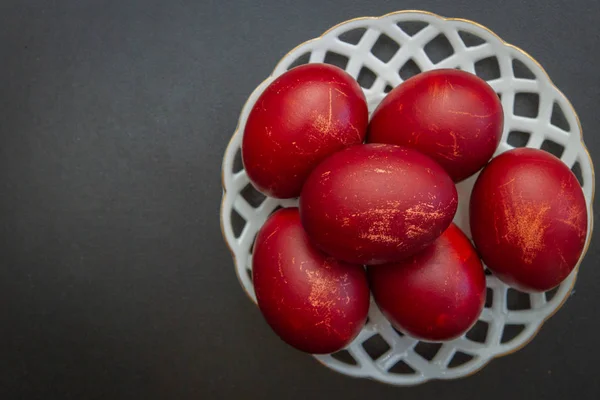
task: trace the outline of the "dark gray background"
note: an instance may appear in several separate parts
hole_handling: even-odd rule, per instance
[[[435,382],[412,388],[395,388],[371,381],[346,378],[319,365],[313,358],[292,350],[277,339],[240,288],[219,228],[221,158],[246,98],[288,50],[345,19],[413,8],[476,20],[535,56],[573,103],[579,113],[592,157],[600,158],[600,76],[598,68],[600,2],[594,1],[374,1],[297,1],[223,2],[202,0],[58,1],[2,0],[0,10],[0,399],[289,399],[368,398],[379,399],[506,399],[599,398],[598,359],[600,248],[595,240],[582,266],[575,294],[529,346],[513,355],[494,361],[475,376],[451,382]]]

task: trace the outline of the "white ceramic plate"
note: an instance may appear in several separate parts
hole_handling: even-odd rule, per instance
[[[223,179],[224,191],[221,215],[224,236],[234,256],[236,270],[240,283],[252,299],[256,302],[251,279],[251,249],[255,235],[270,213],[279,206],[285,207],[298,204],[296,200],[279,200],[262,196],[253,189],[241,164],[240,146],[247,117],[256,100],[273,79],[297,64],[327,62],[341,66],[363,86],[370,110],[374,109],[389,90],[414,73],[439,68],[459,68],[480,75],[500,94],[505,114],[504,132],[497,154],[517,146],[544,148],[554,153],[579,176],[588,206],[589,219],[586,251],[590,243],[593,219],[594,172],[592,162],[582,140],[581,128],[577,115],[564,95],[555,87],[542,67],[523,51],[503,41],[490,30],[473,22],[460,19],[446,19],[427,12],[407,11],[389,14],[379,18],[359,18],[335,26],[320,37],[304,43],[292,50],[280,61],[271,75],[251,94],[241,113],[238,126],[225,153],[223,164]],[[529,295],[510,289],[492,275],[487,276],[487,303],[475,327],[461,338],[442,344],[420,342],[395,331],[372,302],[368,323],[356,339],[346,350],[332,355],[316,356],[319,361],[328,367],[347,375],[371,378],[396,385],[413,385],[432,379],[451,379],[473,374],[493,358],[518,350],[533,338],[545,320],[560,308],[572,291],[578,268],[553,292]],[[454,221],[469,235],[468,216],[468,201],[475,176],[459,184],[459,209]]]

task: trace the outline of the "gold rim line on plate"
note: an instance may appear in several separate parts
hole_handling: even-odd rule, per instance
[[[543,73],[552,87],[565,99],[574,116],[579,128],[581,145],[587,157],[591,167],[592,183],[592,193],[589,208],[591,219],[588,215],[589,227],[589,234],[579,260],[574,270],[575,274],[573,281],[561,303],[544,318],[533,333],[521,344],[513,349],[493,355],[477,369],[465,375],[453,378],[454,379],[466,378],[480,371],[494,359],[511,354],[520,350],[532,341],[537,335],[546,321],[552,317],[565,303],[570,296],[576,282],[580,266],[590,246],[593,232],[593,205],[595,197],[595,173],[592,159],[583,139],[583,129],[578,115],[569,99],[554,83],[547,72],[537,60],[521,48],[505,41],[489,28],[474,21],[462,18],[447,18],[428,11],[416,10],[404,10],[392,12],[378,17],[359,17],[344,21],[328,29],[318,37],[306,41],[296,46],[284,55],[276,65],[273,71],[275,71],[287,56],[301,47],[321,39],[332,31],[351,22],[360,21],[377,20],[401,14],[423,14],[446,21],[455,21],[470,24],[484,30],[496,38],[502,44],[519,52],[534,63]],[[226,237],[223,221],[223,209],[227,192],[224,176],[225,157],[222,164],[221,178],[223,193],[220,209],[220,222],[222,236],[232,256],[234,262],[237,266],[237,258]],[[239,117],[237,126],[226,147],[225,154],[229,152],[233,139],[239,134],[241,119]],[[273,72],[260,83],[252,92],[242,107],[244,111],[253,93],[268,80],[273,78]],[[254,302],[248,291],[241,285],[250,299]],[[241,281],[239,273],[236,266],[236,274],[239,281]],[[444,378],[431,378],[426,380],[439,380]],[[322,361],[314,357],[320,363],[325,365]],[[344,375],[341,371],[333,370]],[[413,385],[425,383],[421,382]]]

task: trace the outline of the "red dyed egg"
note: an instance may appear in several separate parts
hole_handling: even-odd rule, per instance
[[[331,156],[315,168],[305,183],[300,199],[302,223],[312,241],[322,250],[338,259],[348,262],[372,265],[398,261],[422,249],[434,240],[450,225],[457,208],[457,193],[454,183],[441,167],[428,157],[414,150],[392,145],[377,144],[352,146]]]
[[[463,71],[451,69],[442,69],[421,73],[409,79],[391,91],[384,99],[372,115],[367,141],[375,143],[386,143],[406,146],[417,149],[437,161],[450,175],[456,183],[468,177],[483,167],[493,155],[501,138],[503,127],[503,110],[498,96],[486,82],[475,75]]]
[[[247,173],[254,186],[262,192],[273,197],[282,198],[290,198],[299,196],[303,183],[312,169],[327,156],[349,145],[364,142],[368,120],[368,110],[364,95],[359,85],[353,78],[340,68],[325,64],[308,64],[291,69],[273,81],[260,96],[249,114],[245,128],[242,146],[242,158]]]
[[[486,265],[504,282],[521,290],[533,292],[550,290],[561,283],[576,266],[584,248],[587,231],[587,210],[584,195],[576,178],[566,165],[553,155],[539,149],[521,148],[503,153],[492,160],[479,176],[472,191],[470,206],[470,225],[474,242]]]
[[[418,254],[402,262],[369,268],[368,275],[374,297],[381,311],[397,329],[413,337],[428,341],[445,341],[459,337],[476,322],[484,306],[485,301],[486,283],[483,266],[475,250],[468,239],[453,223],[434,243]]]
[[[301,225],[297,208],[281,209],[272,215],[258,233],[253,253],[253,283],[259,307],[269,325],[285,342],[302,351],[310,353],[331,353],[346,347],[358,334],[366,321],[369,305],[369,290],[365,271],[362,266],[343,263],[323,254],[312,245]]]

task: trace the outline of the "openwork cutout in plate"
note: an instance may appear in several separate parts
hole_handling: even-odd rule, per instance
[[[323,36],[300,45],[283,58],[269,77],[253,92],[242,110],[238,125],[225,154],[223,165],[224,198],[221,212],[223,233],[234,256],[237,275],[243,287],[255,302],[251,277],[251,252],[255,235],[270,213],[279,207],[289,207],[297,204],[296,200],[279,200],[262,196],[253,189],[239,160],[239,149],[247,117],[256,100],[269,83],[291,67],[305,63],[328,62],[342,67],[360,82],[372,111],[390,89],[418,72],[441,68],[458,68],[479,75],[489,83],[500,96],[505,113],[504,133],[497,154],[515,147],[530,147],[541,148],[556,155],[578,175],[588,206],[589,218],[586,251],[591,239],[594,184],[592,162],[582,141],[580,124],[574,110],[563,94],[556,88],[540,65],[523,51],[504,42],[491,31],[473,22],[459,19],[447,19],[425,12],[410,11],[390,14],[379,18],[361,18],[343,23],[326,32]],[[487,275],[487,296],[486,305],[477,323],[468,333],[453,341],[441,344],[420,342],[395,330],[372,302],[367,324],[353,343],[340,353],[315,357],[325,365],[347,375],[370,378],[397,385],[413,385],[432,379],[450,379],[465,376],[475,372],[495,357],[515,351],[532,339],[544,321],[560,308],[572,289],[578,269],[562,284],[550,293],[526,294],[510,289],[491,274]],[[468,201],[475,176],[458,185],[460,203],[455,222],[470,236],[468,224]]]

